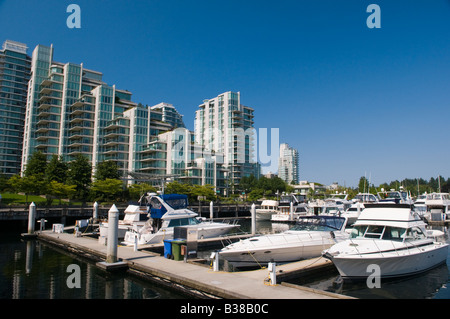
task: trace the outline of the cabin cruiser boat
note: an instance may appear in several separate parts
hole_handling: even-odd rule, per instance
[[[444,221],[450,218],[450,198],[448,193],[432,193],[428,194],[425,200],[425,204],[427,208],[427,210],[424,216],[425,220],[438,221]]]
[[[272,215],[271,220],[273,222],[294,222],[301,216],[305,216],[309,214],[309,209],[307,204],[305,203],[301,203],[297,205],[296,206],[292,205],[292,210],[290,205],[287,209],[283,207],[280,207],[280,211],[276,214]]]
[[[291,195],[282,195],[280,199],[277,213],[271,216],[271,221],[276,222],[288,222],[295,221],[298,216],[303,216],[308,214],[308,207],[306,203],[299,197],[303,195],[289,194]]]
[[[321,210],[320,215],[339,216],[343,213],[350,207],[353,202],[347,199],[348,198],[348,194],[334,194],[330,197],[325,199]]]
[[[425,218],[425,215],[427,211],[427,206],[425,202],[426,202],[427,194],[425,193],[426,194],[419,195],[415,201],[414,202],[414,210],[421,218]]]
[[[354,224],[359,217],[361,213],[361,211],[365,208],[365,204],[374,204],[379,202],[379,197],[375,196],[374,194],[368,193],[358,193],[352,200],[353,204],[343,213],[340,215],[347,217],[348,221],[348,226],[350,226]]]
[[[365,204],[361,202],[357,202],[353,204],[352,204],[350,208],[349,208],[344,212],[339,215],[345,217],[348,219],[348,226],[350,226],[354,224],[359,217],[361,213],[361,211],[365,208]]]
[[[219,251],[220,256],[237,267],[241,267],[256,266],[266,264],[272,260],[277,263],[286,263],[320,256],[323,249],[327,249],[336,243],[349,237],[349,234],[345,232],[346,222],[346,218],[333,216],[304,216],[299,218],[296,224],[291,229],[281,233],[257,236],[253,237],[228,245]]]
[[[399,192],[394,190],[378,192],[379,202],[380,203],[388,203],[403,204],[407,204],[412,205],[413,201],[408,193],[409,192],[403,191],[401,187]]]
[[[375,203],[379,201],[379,197],[375,196],[374,194],[368,193],[360,193],[356,195],[352,200],[353,203],[359,202],[362,203]]]
[[[198,234],[198,239],[217,237],[224,235],[233,229],[239,226],[235,224],[222,223],[207,221],[197,217],[199,215],[187,208],[188,203],[186,195],[171,194],[152,197],[149,201],[150,205],[150,218],[143,227],[138,229],[135,227],[125,233],[124,244],[129,245],[134,245],[136,240],[138,245],[162,243],[164,239],[173,239],[174,231],[174,227],[183,226],[196,229]]]
[[[118,238],[120,239],[124,238],[126,232],[134,227],[134,228],[138,229],[144,226],[146,222],[149,218],[148,216],[149,212],[149,206],[133,205],[129,205],[124,212],[125,216],[124,216],[123,220],[119,220],[118,225]],[[108,221],[101,221],[99,224],[99,233],[100,237],[108,237]]]
[[[279,202],[274,200],[263,200],[261,204],[261,207],[256,209],[256,219],[259,220],[270,220],[272,215],[273,215],[279,212],[278,211]]]
[[[371,274],[369,266],[376,264],[380,267],[381,278],[397,277],[411,275],[428,270],[446,262],[448,251],[448,244],[435,240],[441,231],[426,230],[426,225],[408,204],[365,204],[365,208],[354,225],[349,239],[336,244],[323,252],[323,256],[333,262],[343,279],[366,278]]]

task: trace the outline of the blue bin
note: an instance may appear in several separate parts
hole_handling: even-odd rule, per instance
[[[164,242],[164,257],[170,259],[174,258],[173,257],[172,252],[172,243],[173,239],[165,239]]]

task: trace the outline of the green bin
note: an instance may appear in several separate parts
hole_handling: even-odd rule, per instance
[[[172,242],[172,251],[173,259],[179,261],[184,260],[184,256],[182,256],[182,251],[181,247],[182,245],[186,245],[186,240],[180,239],[174,239]]]

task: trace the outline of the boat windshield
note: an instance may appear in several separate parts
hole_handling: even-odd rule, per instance
[[[353,227],[350,238],[364,238],[379,239],[397,241],[402,241],[405,237],[406,229],[404,228],[387,226],[371,225],[357,225]]]
[[[200,222],[197,218],[193,217],[189,217],[191,218],[184,218],[174,219],[170,220],[168,227],[185,226],[192,225],[196,225],[200,223]]]
[[[165,202],[174,209],[180,209],[187,208],[188,205],[187,198],[175,198],[171,199],[165,199]]]
[[[313,217],[309,217],[299,218],[295,226],[290,229],[294,230],[319,231],[333,231],[341,229],[345,222],[345,218],[341,217],[329,218],[324,217],[326,216],[317,216]]]

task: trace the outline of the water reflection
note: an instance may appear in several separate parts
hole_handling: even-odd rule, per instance
[[[167,290],[127,274],[109,274],[97,268],[93,264],[65,254],[38,241],[29,241],[23,242],[16,236],[6,238],[2,235],[0,245],[2,252],[0,256],[0,298],[5,299],[127,299],[187,298],[184,296]],[[77,264],[80,268],[81,288],[68,288],[67,280],[71,273],[66,271],[69,264]]]

